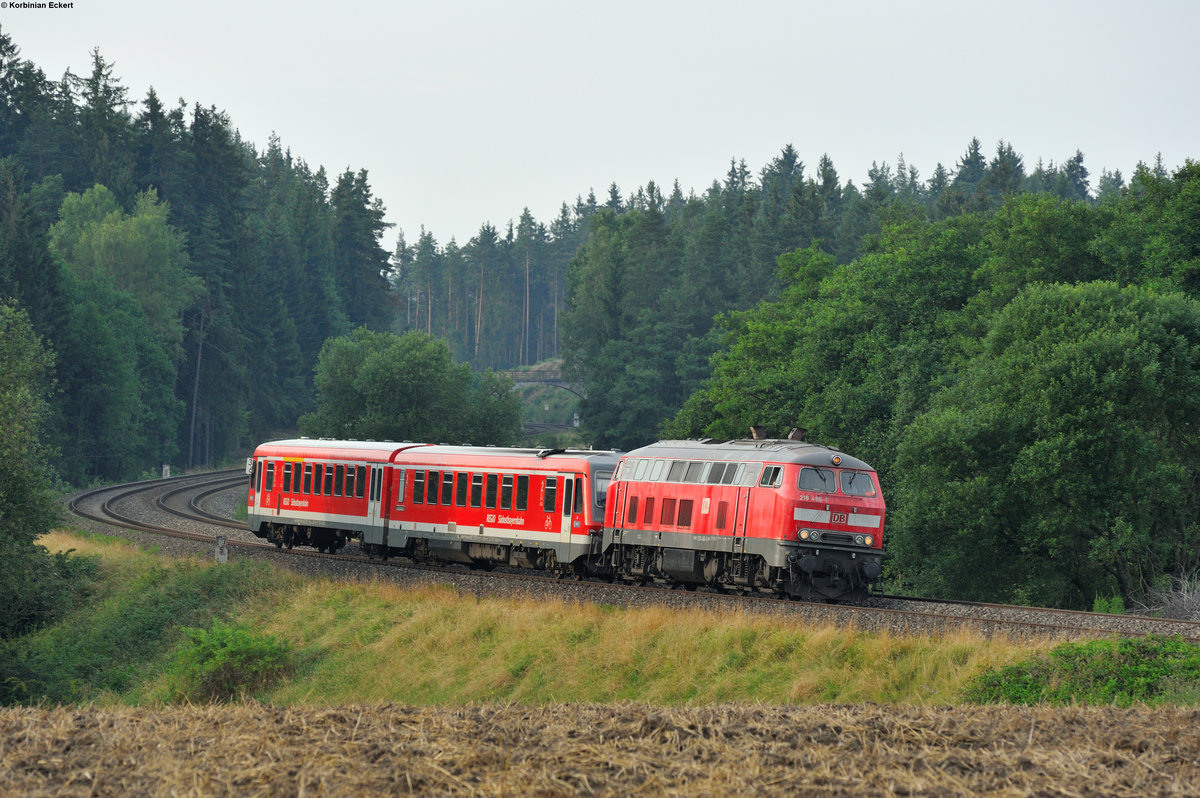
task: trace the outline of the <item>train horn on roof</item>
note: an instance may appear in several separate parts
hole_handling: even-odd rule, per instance
[[[807,429],[802,427],[794,427],[789,432],[787,436],[788,440],[803,441],[807,433]]]
[[[764,427],[756,425],[751,425],[750,430],[751,438],[755,440],[761,440],[767,437],[766,431]]]

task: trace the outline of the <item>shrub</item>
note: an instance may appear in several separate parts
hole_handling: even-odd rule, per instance
[[[970,682],[964,694],[964,700],[973,703],[1050,704],[1058,705],[1083,703],[1127,706],[1136,702],[1159,703],[1187,701],[1187,696],[1196,695],[1200,682],[1200,646],[1186,642],[1180,637],[1149,636],[1145,638],[1101,640],[1061,645],[1033,659],[984,672]]]
[[[291,651],[285,643],[270,635],[256,634],[242,626],[214,621],[210,629],[183,628],[184,639],[166,673],[172,699],[194,702],[225,701],[246,696],[264,688],[275,680],[290,674],[293,668]]]

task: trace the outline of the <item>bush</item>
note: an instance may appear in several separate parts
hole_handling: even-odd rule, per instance
[[[266,687],[273,681],[290,674],[293,668],[291,652],[287,645],[273,636],[256,634],[242,626],[214,621],[210,629],[184,628],[185,641],[181,644],[166,674],[172,699],[194,702],[225,701],[244,697]]]
[[[1094,598],[1092,611],[1095,613],[1102,613],[1122,615],[1125,614],[1125,606],[1123,598],[1119,595],[1115,595],[1107,598],[1098,594]]]
[[[1137,702],[1153,703],[1190,702],[1187,696],[1197,694],[1200,687],[1200,646],[1186,642],[1180,637],[1149,636],[1135,639],[1112,639],[1060,645],[1048,653],[1027,661],[985,672],[971,681],[964,694],[964,700],[973,703],[1049,704],[1062,705],[1082,703],[1127,706]]]

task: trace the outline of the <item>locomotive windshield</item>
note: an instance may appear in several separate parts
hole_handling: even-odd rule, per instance
[[[835,492],[837,484],[833,470],[811,467],[801,468],[798,485],[799,489],[805,491],[830,493]]]
[[[846,470],[840,473],[840,483],[842,492],[848,495],[857,496],[872,497],[876,495],[874,482],[869,472]]]

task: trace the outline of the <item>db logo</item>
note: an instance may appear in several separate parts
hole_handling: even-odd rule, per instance
[[[835,524],[840,524],[845,525],[849,523],[848,517],[848,513],[838,512],[831,512],[831,522]]]

